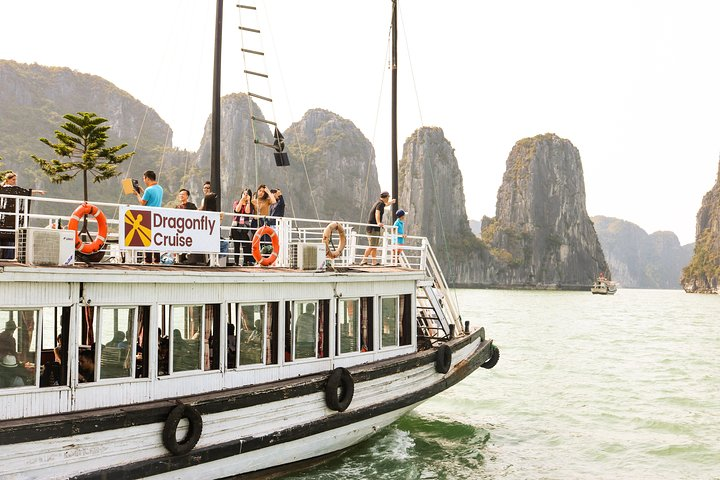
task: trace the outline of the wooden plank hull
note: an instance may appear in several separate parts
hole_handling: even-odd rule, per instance
[[[493,346],[478,333],[447,343],[453,350],[452,368],[446,375],[437,372],[435,366],[435,350],[428,350],[384,361],[348,368],[354,379],[355,393],[349,408],[341,413],[327,408],[324,389],[329,372],[268,384],[183,397],[178,400],[196,409],[202,415],[202,434],[195,448],[186,455],[172,455],[163,445],[162,432],[169,413],[176,405],[175,401],[167,400],[120,407],[0,422],[0,460],[4,478],[177,478],[181,476],[215,478],[259,471],[316,457],[346,448],[363,440],[379,429],[391,423],[423,401],[459,382],[489,359]]]

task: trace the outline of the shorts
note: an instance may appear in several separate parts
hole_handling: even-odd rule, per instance
[[[371,230],[367,232],[368,236],[369,246],[373,247],[377,247],[379,245],[380,241],[380,232],[377,230]]]

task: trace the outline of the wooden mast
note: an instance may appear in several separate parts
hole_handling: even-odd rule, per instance
[[[211,144],[210,179],[212,191],[217,195],[217,209],[222,212],[220,173],[220,138],[221,96],[221,63],[222,41],[223,0],[217,0],[216,7],[215,39],[213,81],[213,90],[211,124]]]
[[[400,201],[399,197],[398,178],[398,158],[397,135],[397,6],[398,0],[392,0],[393,6],[391,30],[392,32],[392,58],[391,62],[392,76],[392,104],[391,127],[391,147],[392,151],[391,155],[392,169],[392,197],[397,201],[392,205],[393,217],[397,211]]]

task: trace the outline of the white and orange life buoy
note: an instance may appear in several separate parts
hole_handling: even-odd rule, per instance
[[[331,222],[324,230],[322,240],[326,248],[326,257],[333,259],[339,257],[344,249],[346,242],[346,236],[344,228],[339,222]],[[336,249],[332,250],[330,247],[330,240],[334,231],[337,231],[339,236],[339,243]]]
[[[252,254],[256,262],[260,263],[263,266],[271,266],[277,259],[279,251],[279,239],[277,234],[269,225],[265,225],[259,228],[258,228],[252,240]],[[268,257],[263,257],[260,248],[260,243],[261,239],[264,235],[268,235],[270,237],[273,251]]]
[[[107,237],[107,221],[103,212],[97,207],[84,201],[71,215],[67,228],[70,230],[75,230],[76,235],[75,240],[75,247],[77,251],[86,254],[91,254],[99,251],[104,244]],[[98,231],[93,242],[85,243],[81,241],[78,231],[78,224],[81,218],[86,215],[90,215],[94,217],[98,225]]]

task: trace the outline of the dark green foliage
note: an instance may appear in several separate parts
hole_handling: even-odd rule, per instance
[[[84,198],[87,202],[87,173],[93,175],[95,183],[107,180],[120,174],[117,167],[121,163],[134,155],[134,152],[119,154],[117,153],[128,145],[125,143],[115,146],[106,146],[110,125],[103,125],[108,120],[98,116],[94,113],[80,112],[76,114],[67,114],[62,117],[69,121],[60,126],[65,132],[56,129],[55,133],[58,143],[53,143],[44,137],[39,140],[49,147],[60,157],[66,157],[67,161],[42,159],[35,155],[31,156],[53,183],[62,183],[70,180],[83,171],[84,191]]]

